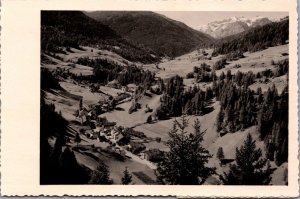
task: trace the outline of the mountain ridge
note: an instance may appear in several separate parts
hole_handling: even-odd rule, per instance
[[[181,22],[170,19],[163,15],[148,11],[97,11],[93,12],[85,12],[86,15],[106,25],[128,40],[136,42],[151,49],[160,55],[163,56],[175,57],[184,54],[193,50],[199,46],[208,45],[213,41],[212,37],[199,31],[195,30]]]

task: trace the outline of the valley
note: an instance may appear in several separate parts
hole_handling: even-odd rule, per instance
[[[203,184],[212,185],[223,184],[219,177],[229,171],[235,162],[237,148],[241,148],[250,135],[266,160],[271,179],[267,184],[276,185],[284,185],[288,183],[286,178],[288,164],[286,154],[287,135],[280,132],[285,132],[285,118],[285,104],[288,93],[288,72],[289,44],[285,41],[275,46],[266,46],[263,50],[240,52],[241,56],[231,57],[227,54],[216,53],[216,47],[194,45],[187,51],[181,49],[175,53],[166,52],[162,57],[162,48],[150,55],[148,51],[155,51],[151,45],[141,51],[131,45],[129,50],[139,51],[139,55],[133,53],[128,56],[126,46],[128,42],[117,37],[122,45],[117,42],[92,44],[94,40],[89,40],[78,45],[61,46],[54,51],[41,51],[41,96],[41,117],[46,119],[41,122],[41,138],[46,156],[50,158],[44,162],[50,166],[44,168],[56,168],[55,158],[73,167],[68,172],[74,172],[83,176],[63,183],[96,184],[122,184],[125,173],[129,171],[132,177],[129,184],[162,184],[158,179],[158,172],[165,157],[172,152],[171,136],[177,120],[177,130],[180,131],[180,122],[187,120],[182,137],[195,131],[194,121],[199,121],[203,138],[198,142],[210,155],[205,165],[215,170],[210,176],[204,177]],[[57,170],[45,174],[45,184],[53,182],[58,174],[51,176]],[[109,179],[104,182],[99,181],[100,171],[109,172]],[[218,155],[221,147],[224,157]],[[280,116],[274,115],[276,111],[280,112]],[[272,120],[264,113],[270,113]],[[204,39],[211,41],[209,36]],[[274,96],[275,101],[269,100]],[[66,148],[72,152],[65,152]],[[60,155],[55,156],[58,150]],[[134,33],[131,37],[137,37]]]

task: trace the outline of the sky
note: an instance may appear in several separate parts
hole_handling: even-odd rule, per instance
[[[273,19],[279,19],[288,16],[288,12],[250,12],[240,11],[242,12],[232,11],[227,12],[221,11],[170,11],[158,11],[160,12],[155,12],[164,15],[169,18],[182,22],[189,26],[194,28],[201,25],[205,25],[210,22],[223,20],[224,19],[232,17],[239,17],[243,16],[246,18],[253,18],[259,16],[263,17],[267,17],[272,20]]]

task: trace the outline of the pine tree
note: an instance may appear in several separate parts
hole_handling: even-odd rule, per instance
[[[125,169],[123,173],[124,174],[121,180],[122,180],[122,184],[124,185],[128,185],[129,184],[132,182],[132,176],[129,172],[127,167],[125,167]]]
[[[89,183],[90,184],[112,184],[112,180],[110,178],[110,173],[108,167],[104,162],[100,160],[98,165],[96,169],[91,173],[91,177]]]
[[[220,109],[220,110],[217,116],[217,130],[218,132],[222,130],[222,126],[224,121],[224,113],[223,109]]]
[[[82,102],[83,103],[82,98],[81,97],[79,104],[79,110],[81,110],[83,106]]]
[[[256,149],[255,141],[249,133],[246,139],[240,149],[236,148],[236,157],[235,159],[236,163],[230,166],[229,172],[224,174],[220,176],[220,180],[226,185],[266,185],[270,183],[271,179],[270,175],[271,175],[270,165],[268,164],[268,160],[262,157],[262,152],[260,148]]]
[[[179,121],[175,120],[174,122],[173,129],[169,133],[170,139],[167,144],[170,148],[170,151],[164,154],[164,158],[158,165],[156,172],[156,174],[160,183],[165,184],[180,185],[203,184],[207,178],[215,172],[215,168],[207,167],[206,164],[211,157],[212,157],[206,149],[202,147],[203,136],[204,132],[200,130],[200,123],[198,119],[194,123],[194,133],[189,133],[185,130],[188,125],[188,121],[184,114]]]
[[[77,142],[77,146],[78,148],[78,144],[82,141],[81,140],[79,133],[76,133],[75,140],[76,144]]]
[[[80,179],[80,167],[76,159],[74,152],[68,147],[66,147],[61,156],[61,173],[60,177],[61,177],[63,183],[70,184],[76,184],[84,181],[84,179]]]
[[[150,124],[151,122],[152,124],[152,117],[153,116],[149,115],[146,122]]]
[[[220,160],[224,159],[225,155],[224,157],[224,152],[222,147],[219,147],[217,153],[217,158]]]

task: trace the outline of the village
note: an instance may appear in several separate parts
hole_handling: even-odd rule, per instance
[[[108,94],[106,99],[95,105],[91,105],[88,107],[83,104],[83,96],[80,100],[78,109],[75,114],[77,121],[80,123],[78,133],[79,131],[80,140],[86,140],[87,144],[83,145],[86,147],[90,142],[93,147],[109,148],[110,151],[118,155],[120,159],[128,158],[146,165],[152,169],[156,169],[155,163],[158,162],[163,152],[158,149],[148,149],[142,144],[145,142],[160,142],[161,140],[157,138],[157,139],[148,138],[144,133],[133,130],[132,127],[124,127],[117,124],[117,121],[109,121],[101,114],[108,112],[113,111],[117,105],[130,101],[134,101],[139,98],[136,91],[137,87],[135,84],[131,84],[124,86],[119,85],[115,80],[104,86],[120,90],[115,97]],[[92,86],[92,90],[95,92],[99,92],[104,93],[98,87]],[[145,112],[152,111],[146,104]],[[73,143],[77,141],[75,135]],[[81,146],[80,142],[77,146]]]

